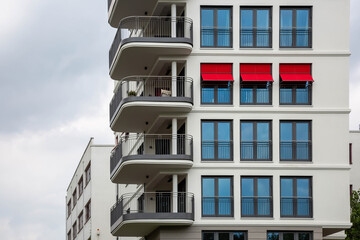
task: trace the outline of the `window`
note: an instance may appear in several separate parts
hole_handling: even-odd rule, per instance
[[[271,13],[271,7],[256,7],[258,8],[250,7],[241,7],[240,28],[240,47],[245,48],[269,48],[272,46]]]
[[[67,234],[67,240],[71,240],[71,228]]]
[[[209,231],[203,231],[202,234],[202,240],[246,240],[247,238],[247,232],[243,231],[221,231],[217,232]]]
[[[83,212],[82,210],[78,217],[78,225],[79,223],[78,231],[80,232],[82,229],[84,224],[83,217]]]
[[[233,157],[232,140],[232,121],[228,121],[224,120],[219,121],[203,120],[201,124],[202,138],[202,160],[211,160],[228,161],[232,161]]]
[[[87,222],[91,217],[91,201],[89,200],[90,201],[86,204],[85,209],[85,221]]]
[[[86,184],[88,184],[90,182],[91,178],[91,163],[90,161],[85,170],[85,176]]]
[[[73,235],[73,239],[75,239],[77,235],[77,225],[76,220],[72,227]]]
[[[241,157],[241,161],[271,161],[272,157],[272,146],[271,141],[272,137],[271,128],[271,121],[241,121],[241,141],[240,145]]]
[[[220,63],[219,64],[215,63],[202,63],[201,66],[201,104],[232,104],[232,82],[234,81],[232,73],[232,64]]]
[[[71,214],[71,209],[72,211],[71,206],[71,199],[70,199],[67,204],[67,216],[68,218]]]
[[[281,217],[312,217],[312,181],[311,177],[281,177]]]
[[[311,48],[312,42],[312,16],[312,12],[310,7],[281,7],[280,12],[280,47],[295,48]]]
[[[281,78],[280,87],[280,105],[310,105],[312,98],[312,85],[313,79],[311,73],[311,64],[280,64],[280,80]]]
[[[201,7],[201,47],[219,47],[225,48],[232,47],[232,7]]]
[[[272,217],[272,177],[241,177],[241,217]]]
[[[352,165],[353,164],[352,159],[352,143],[349,143],[349,164]]]
[[[272,75],[272,64],[240,64],[240,77],[241,81],[240,86],[240,103],[244,105],[268,105],[272,103],[272,84],[273,80]]]
[[[233,216],[233,181],[232,177],[202,177],[202,216],[207,217],[229,217]]]
[[[76,187],[72,195],[73,199],[73,209],[76,205],[77,201],[77,192]]]
[[[287,232],[289,231],[283,232],[276,232],[272,231],[267,233],[267,240],[312,240],[313,238],[313,233],[311,232]]]
[[[79,194],[78,198],[80,198],[81,194],[82,196],[84,184],[83,181],[83,177],[81,177],[78,183]]]
[[[311,143],[311,121],[280,121],[280,161],[311,161],[312,152]]]

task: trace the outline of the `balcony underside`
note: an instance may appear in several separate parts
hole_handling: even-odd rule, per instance
[[[115,168],[111,175],[111,180],[113,183],[130,184],[141,184],[147,181],[149,177],[155,176],[163,170],[180,169],[187,169],[191,168],[193,164],[192,157],[189,155],[158,155],[154,156],[138,155],[132,156],[124,156]]]
[[[146,236],[157,228],[163,226],[188,226],[192,224],[194,217],[192,213],[129,213],[131,214],[126,214],[119,218],[111,227],[111,231],[112,235],[117,236],[135,236],[139,237]]]
[[[186,38],[129,38],[122,41],[118,50],[110,67],[110,74],[111,78],[119,80],[127,76],[138,75],[148,75],[150,72],[152,67],[159,57],[174,56],[186,56],[190,54],[192,50],[192,44],[190,39]]]
[[[145,0],[147,1],[141,0],[112,0],[112,2],[109,9],[109,17],[108,21],[111,26],[115,28],[117,28],[121,19],[126,17],[129,16],[141,16],[146,15],[145,12],[147,12],[150,16],[157,2],[157,0]]]
[[[191,111],[192,107],[192,103],[191,98],[183,97],[130,97],[123,99],[110,122],[110,126],[113,131],[118,132],[142,132],[150,127],[150,123],[154,122],[159,115],[166,113],[166,114],[181,113],[187,113]]]

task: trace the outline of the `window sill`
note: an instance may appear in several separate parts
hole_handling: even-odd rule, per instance
[[[297,216],[293,217],[280,217],[280,220],[316,220],[312,217],[300,217]]]
[[[274,220],[274,217],[272,216],[267,217],[265,216],[251,216],[253,217],[247,216],[243,216],[245,217],[241,217],[241,219],[246,220],[251,220],[255,219],[260,220]]]
[[[240,107],[273,107],[273,105],[271,104],[241,104],[240,102]]]
[[[206,104],[202,103],[201,102],[200,107],[234,107],[234,105],[232,104]]]
[[[200,47],[200,50],[234,50],[234,48],[232,47]]]
[[[271,163],[274,161],[270,160],[240,160],[240,163]]]
[[[201,219],[213,220],[222,218],[223,219],[235,219],[234,216],[202,216]]]
[[[240,47],[239,50],[275,50],[271,47]]]
[[[299,164],[297,163],[306,164],[312,164],[314,163],[310,160],[281,160],[279,161],[280,165],[282,163],[287,164],[291,163],[292,164]]]
[[[311,104],[279,104],[279,107],[315,107]]]
[[[310,51],[314,49],[311,47],[279,47],[280,52],[282,50],[286,50],[284,51],[289,50],[308,50]]]
[[[218,163],[234,163],[234,161],[232,160],[201,160],[201,163],[215,163],[213,162]]]

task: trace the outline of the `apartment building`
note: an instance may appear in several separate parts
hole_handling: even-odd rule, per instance
[[[117,239],[110,234],[110,214],[109,210],[116,196],[116,186],[109,181],[110,176],[109,171],[110,166],[109,161],[110,152],[115,147],[112,145],[98,145],[94,143],[94,139],[91,138],[82,156],[75,172],[67,189],[66,200],[66,240],[88,240],[92,239],[103,240]]]
[[[117,144],[110,158],[110,179],[120,187],[119,197],[114,200],[111,210],[111,234],[120,237],[142,237],[147,240],[167,239],[240,240],[321,240],[350,227],[349,189],[350,169],[348,161],[349,97],[349,24],[350,0],[222,0],[108,0],[108,23],[117,30],[109,54],[109,73],[114,82],[114,95],[110,105],[110,127],[115,132]],[[134,186],[131,192],[126,186]]]

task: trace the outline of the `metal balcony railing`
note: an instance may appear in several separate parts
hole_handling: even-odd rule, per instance
[[[233,32],[232,27],[224,27],[202,26],[201,29],[201,47],[232,47],[232,38]]]
[[[258,197],[255,196],[251,197],[242,197],[241,200],[241,215],[244,217],[270,217],[272,216],[273,206],[272,198],[271,196],[265,197]]]
[[[281,217],[312,217],[313,213],[312,204],[312,198],[310,197],[281,197]]]
[[[272,143],[269,139],[268,141],[241,141],[240,145],[241,149],[241,160],[246,161],[270,161],[272,158]]]
[[[194,208],[194,194],[186,192],[145,192],[143,193],[131,193],[122,195],[117,202],[111,209],[111,225],[115,224],[116,221],[121,217],[128,214],[137,214],[136,216],[141,219],[150,219],[152,218],[159,219],[163,216],[163,213],[172,213],[174,218],[177,219],[187,216],[184,214],[190,214],[192,220],[193,220]],[[177,207],[174,203],[176,204],[177,201]]]
[[[294,27],[292,28],[281,28],[280,31],[280,47],[292,47],[297,48],[295,47],[304,48],[311,47],[312,43],[312,28],[308,27],[304,27],[302,28],[298,27]]]
[[[240,47],[257,48],[268,48],[272,46],[272,28],[268,27],[268,28],[253,27],[249,28],[244,28],[244,27],[240,29]]]
[[[304,140],[299,140],[297,141],[281,141],[280,144],[280,160],[291,161],[311,161],[312,157],[312,143],[309,139],[308,141]]]
[[[186,77],[156,76],[133,76],[124,78],[120,83],[111,101],[110,106],[110,121],[112,120],[116,111],[124,98],[131,97],[135,97],[139,99],[146,97],[149,101],[148,97],[154,98],[153,100],[157,101],[162,100],[166,101],[166,97],[170,97],[177,98],[181,97],[190,99],[192,103],[193,95],[193,82],[192,78]],[[176,85],[176,93],[173,89],[174,85]]]
[[[191,135],[185,135],[179,134],[175,135],[167,134],[158,135],[148,134],[143,134],[140,136],[128,137],[124,137],[120,138],[119,144],[115,148],[112,153],[110,159],[110,172],[112,173],[120,161],[124,161],[124,159],[130,159],[132,158],[137,159],[141,158],[152,159],[163,159],[165,158],[170,160],[173,159],[179,160],[180,159],[186,159],[192,161],[193,151],[193,139]],[[176,143],[176,153],[172,154],[172,147],[173,143]]]
[[[109,68],[112,63],[118,49],[124,39],[135,38],[147,38],[151,41],[156,41],[156,39],[171,38],[184,38],[189,39],[192,43],[193,35],[193,24],[192,19],[184,17],[153,16],[130,16],[132,17],[127,17],[121,20],[115,37],[109,52]]]
[[[209,197],[202,197],[202,215],[205,216],[233,216],[233,196],[213,196]]]
[[[202,160],[221,160],[228,161],[233,159],[233,141],[231,140],[202,140]]]

